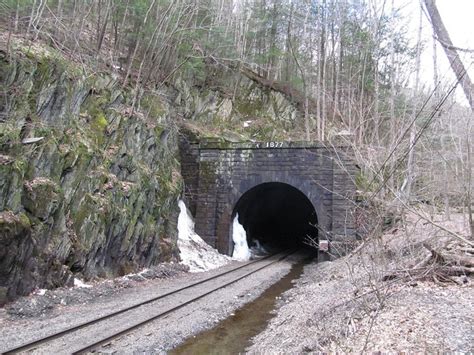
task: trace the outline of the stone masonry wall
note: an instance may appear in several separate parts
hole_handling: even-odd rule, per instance
[[[197,203],[195,216],[196,230],[208,243],[224,253],[229,253],[231,249],[230,228],[235,206],[241,196],[250,189],[260,184],[268,182],[279,182],[288,184],[298,189],[306,195],[313,205],[316,211],[321,231],[320,238],[338,241],[355,239],[355,230],[351,210],[353,206],[353,197],[355,190],[354,177],[357,169],[350,157],[350,152],[343,147],[328,147],[319,143],[272,142],[254,143],[233,143],[214,141],[205,141],[193,146],[195,160],[194,164],[198,164],[198,179],[185,181],[195,186],[188,186],[186,191],[197,191],[197,195],[189,196]]]

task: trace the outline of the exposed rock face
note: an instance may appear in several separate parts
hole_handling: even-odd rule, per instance
[[[176,129],[170,122],[169,111],[158,99],[149,99],[142,111],[132,114],[120,86],[109,76],[86,77],[76,68],[48,54],[22,55],[8,59],[0,53],[0,77],[2,89],[6,94],[0,102],[0,303],[19,295],[27,294],[35,288],[49,288],[73,284],[73,273],[79,273],[85,278],[114,276],[126,273],[164,261],[176,260],[178,254],[176,244],[177,199],[181,190],[181,182],[177,157]]]
[[[217,65],[209,64],[206,69],[206,76],[202,81],[178,79],[175,84],[176,92],[173,102],[178,112],[187,120],[197,122],[201,128],[206,127],[206,135],[210,134],[229,141],[240,141],[250,139],[260,140],[289,139],[301,140],[301,132],[304,132],[304,122],[301,114],[296,105],[281,93],[258,84],[249,78],[233,70]],[[311,123],[315,120],[310,116]]]
[[[85,74],[83,69],[40,46],[33,45],[26,48],[20,45],[9,58],[0,50],[0,120],[0,304],[19,295],[27,294],[36,288],[52,288],[72,284],[75,272],[86,279],[117,276],[166,261],[178,260],[177,235],[178,198],[183,186],[179,166],[177,116],[181,122],[188,122],[182,136],[211,136],[233,141],[248,139],[264,140],[289,138],[293,132],[297,138],[303,122],[297,108],[283,94],[261,86],[246,77],[214,65],[208,67],[203,78],[177,79],[174,86],[166,87],[167,104],[156,94],[141,95],[133,111],[130,104],[135,93],[122,89],[120,83],[111,74]]]

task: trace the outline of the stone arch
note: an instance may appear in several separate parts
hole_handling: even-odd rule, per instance
[[[290,190],[298,193],[308,201],[315,213],[315,216],[318,227],[324,230],[330,230],[330,217],[329,212],[324,204],[324,193],[320,187],[314,185],[309,179],[302,179],[298,176],[286,174],[277,174],[273,173],[272,176],[266,176],[265,172],[260,174],[251,176],[241,180],[234,178],[231,182],[231,187],[227,192],[227,200],[217,221],[217,246],[220,252],[231,254],[233,248],[232,237],[232,221],[235,215],[237,206],[243,197],[250,192],[262,186],[273,184],[277,184],[283,186],[287,186]],[[315,230],[317,240],[317,229],[316,232]]]
[[[353,210],[355,189],[354,178],[357,172],[357,168],[352,159],[352,153],[343,146],[328,147],[317,142],[248,142],[234,143],[206,140],[183,148],[182,172],[186,187],[185,196],[195,217],[197,233],[208,243],[223,253],[229,254],[231,247],[229,232],[234,207],[243,194],[259,184],[276,182],[288,184],[302,192],[312,204],[316,212],[318,220],[319,238],[329,240],[325,246],[329,248],[336,243],[350,243],[356,235]]]

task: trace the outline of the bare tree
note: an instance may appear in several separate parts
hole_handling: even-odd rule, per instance
[[[462,88],[472,110],[474,111],[474,87],[472,82],[452,42],[448,32],[442,20],[434,0],[424,0],[424,3],[430,18],[434,30],[440,43],[445,51],[451,66]]]

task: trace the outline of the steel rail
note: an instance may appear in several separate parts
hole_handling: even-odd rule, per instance
[[[182,291],[205,283],[236,271],[253,264],[261,262],[278,254],[276,253],[246,263],[237,267],[231,269],[195,282],[185,286],[145,300],[124,308],[93,319],[88,321],[83,322],[56,332],[41,338],[36,339],[10,349],[3,351],[2,354],[13,354],[28,350],[68,334],[111,318],[142,306],[159,300]]]
[[[136,323],[120,331],[91,343],[78,350],[74,350],[73,354],[83,354],[96,348],[101,345],[130,332],[146,324],[171,313],[204,297],[208,295],[224,288],[234,283],[263,269],[283,260],[297,251],[298,250],[292,250],[291,252],[284,255],[273,261],[247,273],[241,276],[204,293],[178,305]]]

